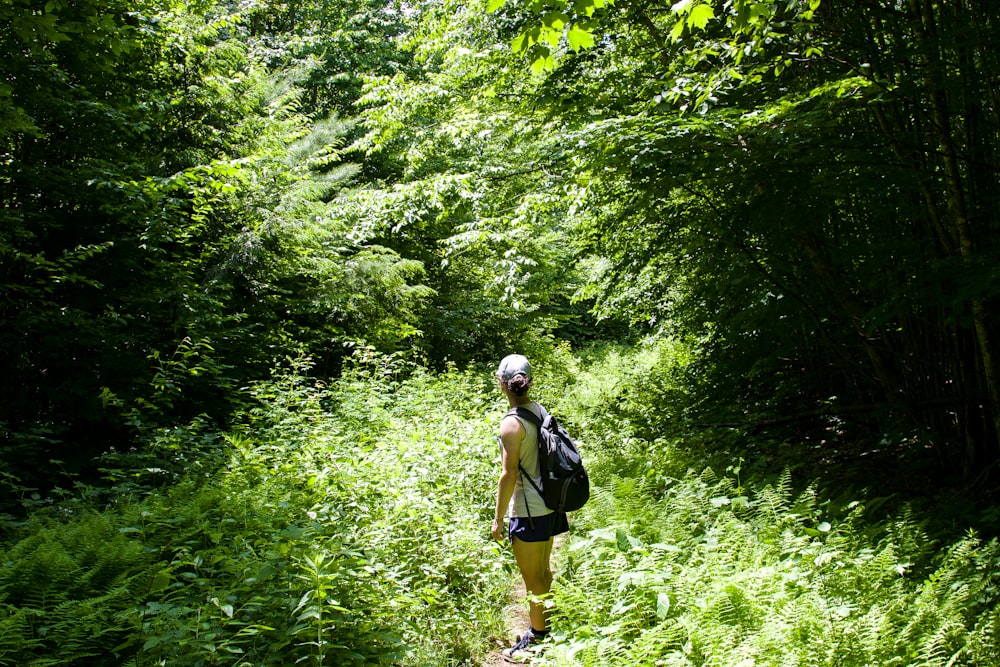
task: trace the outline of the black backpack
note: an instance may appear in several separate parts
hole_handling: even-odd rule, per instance
[[[529,421],[538,427],[538,457],[541,473],[541,488],[539,488],[519,464],[522,475],[541,496],[547,508],[559,512],[570,512],[581,508],[589,500],[590,491],[589,478],[575,444],[570,436],[554,417],[541,408],[542,414],[541,420],[529,409],[518,407],[507,413]]]

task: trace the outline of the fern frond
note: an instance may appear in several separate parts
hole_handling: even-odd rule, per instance
[[[975,665],[995,665],[1000,664],[1000,607],[995,607],[978,620],[972,632],[969,636],[966,648],[969,657],[968,664]]]
[[[790,512],[790,501],[792,484],[790,471],[785,470],[779,477],[775,484],[766,486],[757,492],[755,500],[755,505],[766,520],[777,522]]]
[[[43,640],[34,634],[28,612],[3,603],[0,607],[0,667],[19,667],[24,664],[25,656],[33,655],[36,650],[43,645]]]
[[[716,484],[719,480],[718,474],[711,468],[709,467],[702,470],[700,477],[700,481],[707,485],[712,485]]]

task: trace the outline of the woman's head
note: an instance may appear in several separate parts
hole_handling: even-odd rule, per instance
[[[516,396],[524,396],[530,387],[532,379],[530,364],[527,358],[517,353],[506,357],[501,361],[496,374],[499,381]]]

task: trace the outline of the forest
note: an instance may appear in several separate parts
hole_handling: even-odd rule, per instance
[[[1000,6],[989,0],[240,0],[0,0],[0,564],[0,666],[307,665],[490,667],[513,637],[509,611],[525,605],[511,549],[489,535],[500,464],[496,437],[506,406],[493,374],[510,352],[528,355],[536,372],[535,397],[564,423],[581,446],[593,493],[555,550],[550,634],[530,663],[549,667],[1000,667]]]

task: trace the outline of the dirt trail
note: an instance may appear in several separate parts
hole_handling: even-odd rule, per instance
[[[525,590],[523,582],[518,577],[514,585],[512,598],[504,610],[505,634],[502,638],[498,638],[492,652],[484,658],[481,667],[490,667],[509,666],[511,663],[504,660],[502,656],[502,650],[511,646],[518,636],[527,628],[530,623],[527,604],[525,600]]]
[[[497,639],[495,649],[481,662],[481,667],[489,667],[508,666],[513,664],[503,659],[502,650],[511,646],[517,639],[529,626],[530,622],[528,605],[525,599],[527,594],[524,584],[519,575],[515,575],[515,580],[512,584],[512,593],[510,601],[504,609],[505,633],[504,637]],[[552,557],[554,574],[558,559],[557,555],[560,548],[565,541],[566,534],[555,537]]]

